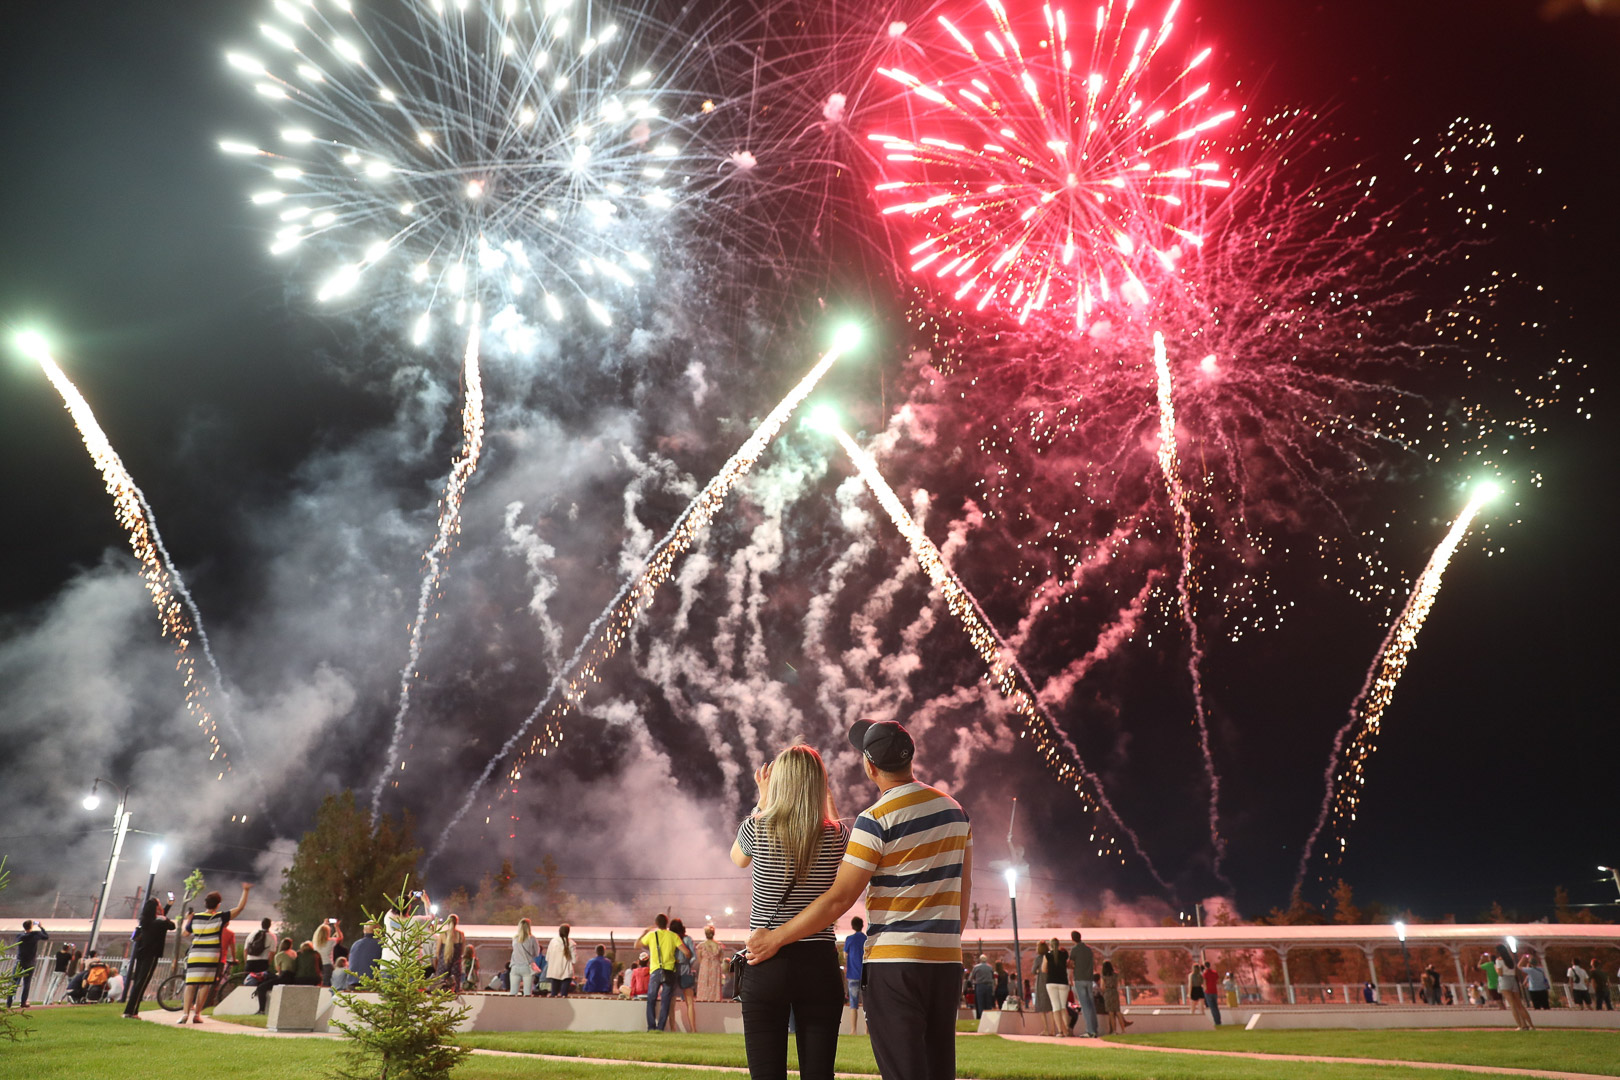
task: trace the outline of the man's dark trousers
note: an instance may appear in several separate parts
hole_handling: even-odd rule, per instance
[[[947,963],[875,962],[868,960],[864,969],[867,1024],[876,1063],[884,1080],[955,1080],[956,1018],[962,995],[961,966]]]

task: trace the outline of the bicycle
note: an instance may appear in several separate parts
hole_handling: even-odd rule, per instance
[[[156,996],[159,1006],[166,1011],[179,1011],[183,1008],[184,990],[186,983],[184,970],[167,978],[159,985]],[[238,971],[223,975],[214,985],[214,993],[211,1000],[214,1005],[220,1004],[234,991],[244,984],[245,972]]]

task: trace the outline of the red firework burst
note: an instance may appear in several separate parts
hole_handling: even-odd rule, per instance
[[[879,72],[909,89],[911,135],[868,135],[883,147],[890,178],[877,185],[884,215],[900,215],[921,226],[922,236],[909,247],[910,269],[979,311],[993,306],[1024,322],[1041,311],[1085,325],[1090,315],[1111,302],[1144,303],[1153,277],[1174,272],[1185,251],[1202,243],[1201,235],[1182,227],[1189,202],[1208,190],[1228,188],[1218,163],[1205,157],[1203,135],[1235,114],[1209,106],[1210,86],[1193,78],[1212,50],[1206,48],[1177,69],[1157,60],[1170,37],[1179,0],[1172,2],[1156,29],[1134,29],[1129,23],[1135,0],[1106,0],[1096,11],[1089,53],[1071,51],[1067,12],[1043,4],[1044,24],[1026,15],[1017,30],[1002,0],[984,0],[994,25],[970,32],[942,16],[937,20],[953,41],[928,79],[893,67]]]

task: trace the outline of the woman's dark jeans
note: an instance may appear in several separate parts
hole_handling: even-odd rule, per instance
[[[838,963],[836,942],[828,941],[802,941],[788,945],[762,964],[749,966],[743,976],[742,1011],[747,1059],[751,1080],[785,1080],[787,1073],[787,1045],[790,1013],[794,1021],[800,1080],[831,1080],[845,999],[843,977]]]

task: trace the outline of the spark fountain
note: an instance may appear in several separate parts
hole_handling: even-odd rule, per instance
[[[399,761],[412,686],[417,677],[423,638],[432,606],[432,601],[444,577],[448,556],[462,530],[462,506],[466,489],[478,465],[484,442],[483,392],[479,362],[481,311],[475,304],[466,343],[463,370],[464,398],[462,415],[463,445],[460,455],[454,460],[439,506],[438,530],[434,542],[423,555],[425,566],[409,640],[407,661],[400,673],[400,695],[384,766],[373,788],[371,806],[372,820],[380,820],[381,800],[389,779],[404,763]]]
[[[1308,870],[1309,859],[1330,819],[1338,842],[1321,856],[1326,863],[1341,858],[1347,847],[1347,833],[1356,816],[1366,781],[1366,766],[1377,745],[1384,716],[1422,628],[1439,593],[1444,572],[1481,509],[1502,492],[1496,481],[1485,481],[1478,486],[1417,579],[1403,609],[1392,624],[1349,711],[1349,718],[1336,734],[1324,778],[1326,789],[1317,821],[1304,847],[1293,890],[1298,895]]]
[[[1194,698],[1194,716],[1209,786],[1209,827],[1214,852],[1213,873],[1227,883],[1221,870],[1227,849],[1219,828],[1219,804],[1220,782],[1214,763],[1210,741],[1201,672],[1203,648],[1193,602],[1195,585],[1194,560],[1195,527],[1185,496],[1178,454],[1172,380],[1163,334],[1156,331],[1153,336],[1154,364],[1156,375],[1156,396],[1160,422],[1157,458],[1164,479],[1174,518],[1180,553],[1181,565],[1177,583],[1179,610],[1189,638],[1188,670]]]
[[[90,406],[54,360],[49,344],[38,332],[24,331],[14,339],[19,351],[37,363],[65,404],[114,504],[115,516],[128,533],[132,552],[140,564],[145,586],[158,614],[161,634],[173,640],[177,668],[184,686],[186,707],[210,746],[209,760],[220,767],[216,779],[223,779],[232,764],[219,736],[219,727],[209,706],[209,686],[197,669],[191,645],[204,639],[201,624],[178,572],[170,560],[143,492],[139,489],[97,421]]]

